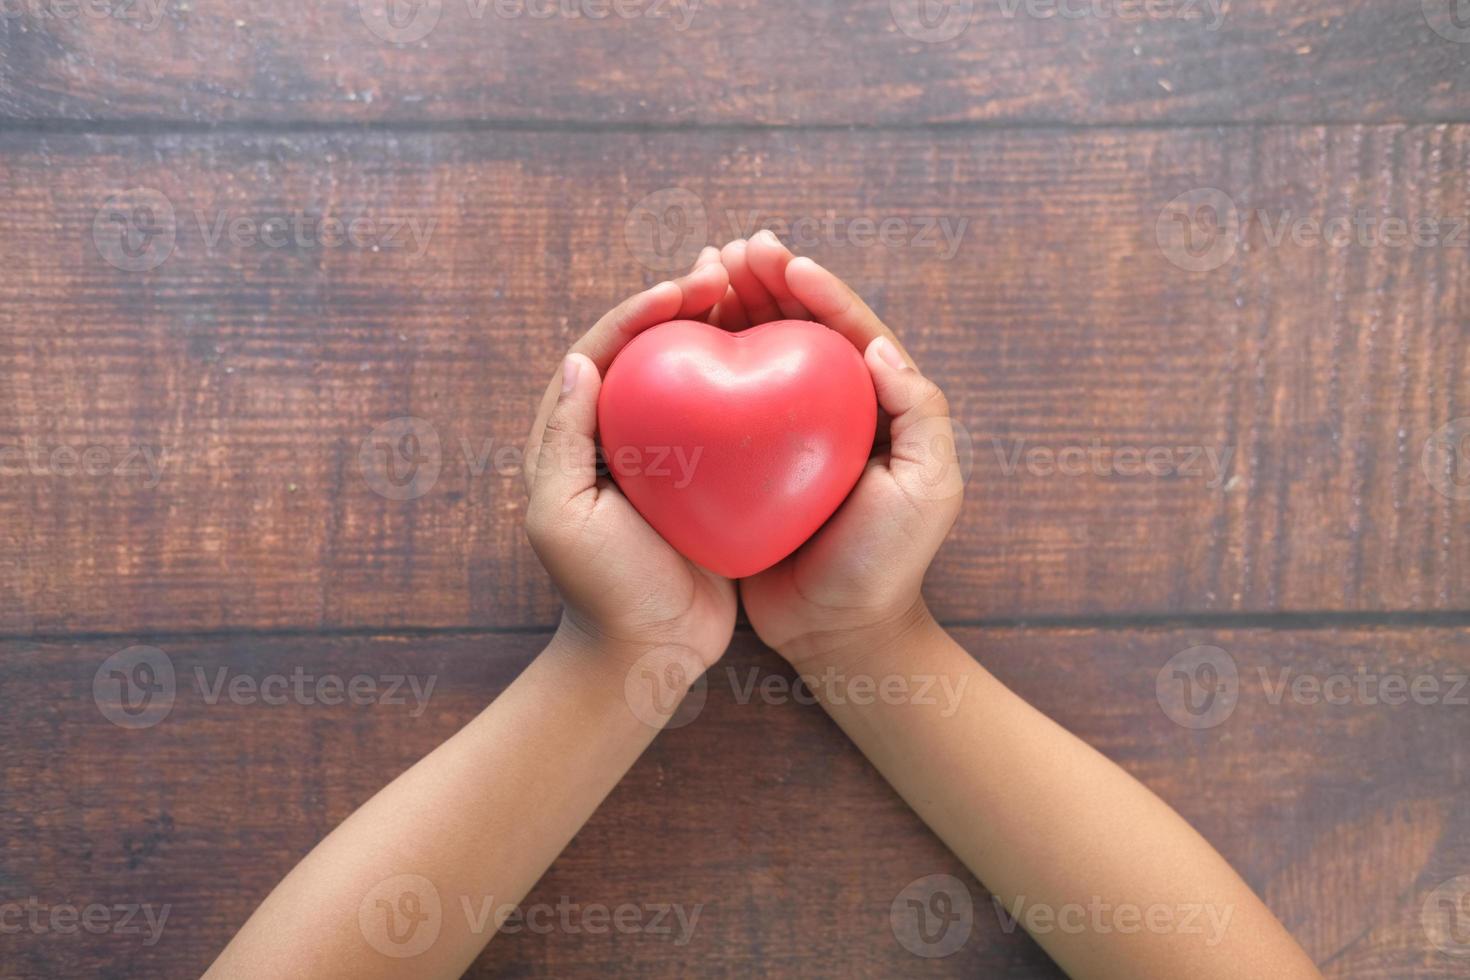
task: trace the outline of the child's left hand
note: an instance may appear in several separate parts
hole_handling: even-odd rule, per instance
[[[954,433],[944,393],[913,366],[893,334],[847,285],[809,259],[797,258],[769,232],[728,244],[720,255],[731,284],[710,320],[732,331],[784,318],[813,319],[840,333],[865,357],[882,411],[872,458],[851,494],[825,525],[790,557],[740,583],[740,593],[750,623],[760,638],[803,672],[833,665],[831,659],[859,655],[933,622],[920,592],[924,574],[960,511],[964,481],[955,451]]]

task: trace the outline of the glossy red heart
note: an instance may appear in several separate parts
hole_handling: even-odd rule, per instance
[[[773,565],[798,548],[834,513],[863,473],[874,439],[878,406],[870,374],[859,352],[846,339],[818,323],[785,319],[734,333],[695,321],[673,321],[642,332],[619,353],[607,371],[599,399],[599,436],[613,479],[639,512],[678,552],[724,577],[745,577]]]

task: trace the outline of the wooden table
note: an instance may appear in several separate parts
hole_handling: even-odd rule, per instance
[[[480,710],[544,644],[559,606],[523,535],[518,446],[561,350],[611,303],[687,262],[698,248],[770,225],[855,284],[948,391],[967,435],[968,505],[927,584],[933,609],[1000,677],[1128,768],[1191,819],[1263,895],[1331,978],[1465,977],[1470,904],[1451,910],[1470,866],[1470,594],[1470,30],[1450,0],[1122,3],[657,2],[524,4],[166,0],[86,8],[28,0],[0,16],[0,724],[0,975],[182,978],[198,974],[286,870],[372,792]],[[781,694],[788,670],[742,628],[691,724],[663,734],[526,901],[567,912],[555,926],[497,938],[472,976],[1055,976],[1057,971],[816,709]],[[973,909],[967,939],[948,957],[917,956],[892,907],[911,882],[940,873]],[[640,927],[588,932],[585,910],[632,904]],[[655,924],[657,906],[699,911],[692,937]],[[364,703],[324,703],[360,675]]]

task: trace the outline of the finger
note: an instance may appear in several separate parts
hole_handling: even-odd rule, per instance
[[[753,325],[783,319],[782,314],[773,297],[752,271],[747,260],[747,241],[738,238],[722,248],[721,259],[729,274],[730,285],[740,299],[748,320]]]
[[[773,299],[785,318],[798,319],[810,319],[810,314],[803,303],[794,296],[786,280],[786,268],[795,257],[773,232],[763,229],[749,240],[746,250],[746,259],[749,267]]]
[[[786,279],[794,297],[803,304],[815,319],[842,335],[860,351],[866,351],[874,339],[883,337],[890,341],[907,360],[907,354],[893,333],[852,289],[832,273],[805,256],[794,258],[786,267]]]
[[[596,429],[597,399],[601,383],[597,367],[586,355],[571,353],[564,359],[554,403],[545,423],[542,438],[534,456],[526,457],[530,467],[531,507],[557,512],[581,494],[595,490],[597,478],[595,433]]]
[[[649,328],[672,319],[694,316],[711,308],[728,287],[728,276],[722,264],[710,263],[699,266],[678,280],[662,282],[625,300],[604,316],[572,346],[571,351],[589,357],[601,376],[619,351],[636,335]],[[547,384],[528,438],[525,456],[528,463],[536,458],[546,420],[556,402],[561,376],[559,371]],[[529,491],[531,485],[529,464],[523,474]]]
[[[698,265],[682,278],[660,283],[626,300],[601,318],[570,350],[590,358],[600,373],[605,371],[615,355],[635,336],[648,328],[675,318],[691,316],[711,308],[723,295],[729,281],[724,266],[716,263]]]
[[[716,307],[711,317],[712,324],[730,332],[739,332],[747,329],[750,325],[748,317],[738,296],[732,288],[727,288],[725,296]]]
[[[692,267],[691,271],[696,270],[706,265],[719,261],[720,257],[720,250],[713,246],[704,246]]]
[[[744,310],[739,309],[739,302],[735,297],[735,290],[726,286],[724,297],[710,309],[704,320],[712,326],[719,326],[727,331],[742,331],[745,326],[730,326],[735,322],[737,310],[740,316],[744,316]],[[695,268],[720,261],[720,250],[712,245],[707,245],[700,250],[700,258],[693,260]]]
[[[890,429],[889,466],[904,489],[920,490],[926,499],[940,499],[961,491],[962,483],[948,403],[941,389],[909,364],[887,337],[878,337],[867,346],[863,356],[872,376],[879,404],[892,418]]]

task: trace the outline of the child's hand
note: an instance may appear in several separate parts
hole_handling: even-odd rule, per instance
[[[920,593],[923,575],[958,514],[964,492],[946,400],[939,388],[915,369],[889,330],[844,283],[809,259],[795,258],[770,232],[762,232],[747,242],[732,242],[720,254],[731,284],[711,319],[730,330],[783,318],[814,319],[843,335],[864,354],[882,410],[873,458],[850,496],[817,535],[781,564],[739,583],[748,618],[761,639],[801,669],[830,658],[860,657],[872,647],[932,622]]]
[[[639,332],[670,319],[703,317],[727,290],[727,274],[721,264],[706,262],[677,282],[664,282],[629,299],[607,314],[573,347],[548,388],[527,444],[525,475],[530,498],[525,524],[533,547],[553,578],[565,603],[561,632],[574,644],[611,649],[624,669],[654,647],[675,646],[692,651],[705,667],[724,653],[732,634],[737,604],[734,583],[700,568],[678,554],[643,519],[609,479],[597,476],[595,450],[596,414],[601,377],[619,350]]]

